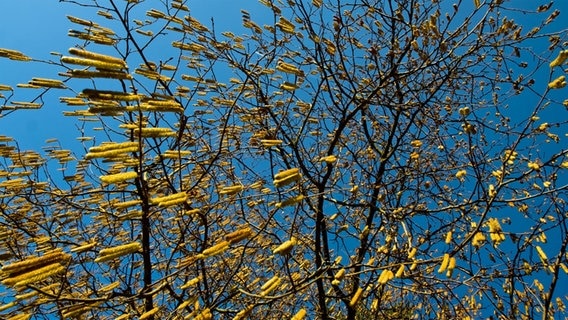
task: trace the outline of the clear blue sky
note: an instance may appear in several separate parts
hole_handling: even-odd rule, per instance
[[[3,14],[0,20],[0,47],[18,50],[36,59],[47,60],[58,60],[56,56],[50,55],[51,51],[64,53],[77,43],[76,39],[67,36],[68,29],[76,27],[65,18],[66,14],[81,17],[93,17],[93,10],[86,10],[72,4],[61,3],[56,0],[0,0],[0,10]],[[75,138],[79,135],[76,118],[63,117],[62,111],[73,110],[59,103],[58,97],[71,95],[67,90],[46,95],[44,108],[37,110],[19,110],[0,119],[0,134],[14,137],[23,149],[41,150],[45,143],[45,139],[59,138],[64,148],[74,149],[79,147],[79,143]],[[254,10],[259,7],[258,1],[200,0],[190,2],[192,14],[205,24],[209,26],[209,18],[214,16],[218,32],[241,27],[241,7],[249,10],[254,19]],[[0,58],[0,84],[15,86],[19,83],[26,83],[33,77],[56,78],[61,69],[44,64],[19,62]],[[561,14],[553,26],[568,27],[568,0],[557,0],[554,7],[561,10]],[[549,80],[548,64],[536,74],[536,85],[535,90],[543,92]],[[12,100],[19,101],[29,101],[42,91],[29,89],[18,89]],[[568,112],[559,106],[552,106],[543,115],[543,122],[548,117],[560,121],[558,117],[568,118]],[[548,3],[548,1],[513,0],[513,3],[521,3],[535,8],[540,3]],[[544,38],[535,44],[534,52],[542,52],[548,45],[548,40]],[[567,89],[554,91],[551,96],[561,101],[567,98]],[[519,104],[514,106],[522,110],[523,105],[532,102],[519,99],[510,101]],[[518,22],[536,23],[528,20],[523,15],[514,18]],[[562,132],[560,141],[565,141],[567,132]],[[554,78],[562,73],[555,70]],[[568,290],[565,285],[562,293],[566,294]],[[473,0],[466,0],[468,6]],[[532,27],[528,27],[523,31],[528,31]]]

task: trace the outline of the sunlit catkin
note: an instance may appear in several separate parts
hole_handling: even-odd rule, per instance
[[[217,255],[223,252],[229,247],[230,243],[230,242],[225,240],[218,243],[213,246],[206,249],[201,254],[205,257],[209,257]]]
[[[349,303],[349,306],[354,307],[360,299],[362,295],[363,291],[363,288],[359,287],[351,299]]]
[[[401,264],[399,268],[395,274],[396,279],[397,278],[401,278],[403,276],[405,268],[405,265]]]
[[[230,244],[234,244],[239,242],[251,236],[252,234],[252,230],[248,227],[240,229],[239,229],[226,235],[225,236],[225,240],[229,241]]]
[[[145,312],[139,317],[139,320],[147,319],[155,315],[160,309],[160,307],[155,307]]]
[[[60,249],[55,249],[39,257],[30,257],[22,261],[11,264],[5,266],[1,269],[3,273],[10,275],[11,274],[18,274],[26,271],[27,270],[36,269],[42,266],[54,263],[68,260],[71,257]]]
[[[451,257],[449,260],[449,262],[447,268],[446,276],[449,278],[451,278],[456,265],[456,259],[455,257]]]
[[[445,243],[448,244],[450,244],[452,239],[452,231],[449,231],[446,235],[445,239]]]
[[[66,267],[58,263],[52,263],[37,269],[12,277],[7,278],[1,281],[3,285],[9,285],[17,287],[22,287],[34,283],[41,281],[49,277],[65,272]]]
[[[124,68],[128,67],[123,59],[88,51],[79,49],[74,47],[69,49],[70,54],[84,58],[96,60],[109,63],[120,65]]]
[[[296,245],[297,241],[295,237],[291,237],[291,239],[286,241],[273,250],[273,254],[276,254],[285,255],[291,252],[292,248]]]
[[[106,175],[100,176],[100,179],[103,183],[108,184],[114,184],[134,179],[138,177],[138,173],[131,171],[130,172],[126,172],[108,175]]]
[[[381,273],[380,277],[379,275],[378,283],[382,285],[387,283],[389,281],[394,278],[394,273],[389,269],[384,269]]]
[[[568,58],[568,50],[561,50],[558,55],[550,64],[550,68],[553,68],[557,66],[561,66]]]
[[[442,272],[446,271],[448,264],[449,264],[450,256],[447,252],[446,254],[444,254],[441,265],[438,271],[438,273],[444,273]]]
[[[129,254],[142,251],[142,245],[138,242],[132,242],[126,244],[100,250],[99,253],[99,257],[95,259],[95,262],[103,262],[111,260]]]
[[[290,319],[293,320],[303,320],[305,317],[307,313],[306,310],[302,308]]]

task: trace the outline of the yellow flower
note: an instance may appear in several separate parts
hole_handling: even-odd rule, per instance
[[[474,236],[472,241],[472,245],[477,248],[481,247],[485,242],[486,238],[482,232],[477,232]]]
[[[349,303],[349,307],[350,305],[352,307],[356,305],[360,298],[363,292],[363,288],[359,287],[352,298]]]
[[[289,198],[281,202],[276,203],[275,207],[276,206],[278,208],[282,208],[288,206],[290,206],[296,204],[300,202],[304,199],[304,196],[302,195],[297,195],[299,196]]]
[[[564,50],[560,51],[557,57],[550,63],[550,67],[553,68],[557,66],[561,66],[568,58],[568,50]]]
[[[124,181],[134,179],[138,177],[138,173],[131,171],[130,172],[126,172],[115,174],[100,176],[101,181],[104,183],[108,184],[124,182]]]
[[[338,158],[334,155],[331,155],[323,157],[320,159],[320,161],[325,162],[329,164],[334,163],[337,159]]]
[[[445,254],[444,254],[442,262],[440,267],[438,271],[438,273],[442,273],[446,270],[449,263],[450,257],[448,253],[447,253]]]
[[[494,218],[492,218],[488,220],[488,224],[491,241],[492,240],[496,246],[505,240],[505,236],[503,232],[498,220]]]
[[[305,309],[301,308],[291,319],[292,320],[303,320],[307,313]]]
[[[540,168],[539,164],[535,161],[536,162],[528,162],[527,166],[529,167],[527,168],[537,171],[541,170],[540,169]]]
[[[226,240],[224,240],[213,246],[206,249],[201,254],[205,257],[210,257],[221,253],[225,251],[229,246],[230,242]]]
[[[236,194],[240,192],[244,189],[244,186],[242,185],[235,185],[231,186],[228,186],[224,187],[220,190],[219,194],[224,195],[232,195]]]
[[[455,176],[457,176],[455,177],[461,181],[464,181],[465,179],[466,174],[467,176],[467,172],[464,168],[464,170],[461,170],[457,172]]]
[[[103,262],[111,260],[129,254],[141,251],[142,247],[138,241],[129,243],[113,247],[103,249],[99,251],[99,257],[95,259],[95,262]]]
[[[389,269],[384,269],[378,279],[379,284],[385,284],[390,280],[394,278],[394,273]]]
[[[565,76],[560,76],[548,84],[548,88],[553,89],[559,89],[565,87],[567,83],[566,80]]]
[[[285,255],[291,252],[292,248],[297,244],[297,240],[295,237],[291,237],[291,239],[286,241],[273,250],[273,254],[276,254]]]
[[[274,290],[279,286],[281,282],[281,278],[275,275],[261,287],[262,293],[261,291],[261,296],[264,296],[268,294]]]
[[[274,180],[273,182],[276,187],[282,187],[299,180],[300,178],[299,169],[297,168],[294,168],[286,170],[280,172],[274,176]]]
[[[445,242],[446,244],[450,244],[452,239],[452,231],[449,231],[446,235]]]
[[[251,236],[252,234],[252,230],[248,227],[240,229],[239,229],[226,235],[225,236],[225,240],[229,241],[230,245],[231,244],[237,243]]]
[[[410,145],[415,148],[418,148],[422,146],[424,144],[419,140],[414,140],[410,142]]]

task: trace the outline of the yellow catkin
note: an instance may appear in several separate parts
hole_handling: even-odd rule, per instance
[[[206,257],[214,256],[223,252],[228,248],[230,244],[229,241],[224,240],[211,247],[207,248],[201,253]]]
[[[289,198],[284,200],[284,201],[278,203],[277,202],[275,206],[278,208],[282,208],[288,206],[290,206],[296,204],[300,202],[304,199],[304,196],[302,195],[297,195],[299,196]]]
[[[139,142],[135,142],[127,141],[128,142],[114,143],[116,142],[108,143],[104,143],[98,146],[96,146],[89,148],[89,152],[97,153],[102,152],[113,150],[120,150],[129,148],[134,147],[138,148],[139,144]]]
[[[389,269],[384,269],[378,279],[379,284],[385,284],[389,281],[394,278],[394,273]]]
[[[67,268],[58,263],[53,263],[32,271],[14,277],[8,278],[3,280],[2,283],[6,285],[11,285],[17,287],[21,287],[44,280],[45,279],[54,275],[65,272],[66,269]]]
[[[261,290],[263,291],[269,288],[270,287],[280,279],[278,276],[274,275],[273,277],[266,282],[261,286]]]
[[[32,316],[32,314],[30,313],[25,313],[23,314],[19,314],[5,319],[8,320],[29,320]]]
[[[99,257],[95,259],[95,262],[103,262],[111,260],[128,254],[138,252],[142,250],[141,244],[137,242],[132,242],[122,245],[103,249],[99,251]]]
[[[114,70],[91,70],[73,69],[67,73],[59,74],[69,76],[75,78],[100,78],[121,79],[132,79],[131,75],[125,72]]]
[[[99,69],[112,70],[120,70],[125,67],[121,64],[113,63],[109,63],[109,62],[91,59],[78,58],[76,57],[63,56],[60,60],[62,63],[69,64],[88,66],[94,67]]]
[[[85,157],[87,160],[95,158],[116,158],[122,156],[126,153],[139,151],[139,150],[138,146],[130,146],[128,147],[120,148],[103,151],[97,152],[88,152]]]
[[[449,264],[448,264],[446,276],[451,279],[453,271],[454,270],[456,265],[456,261],[455,257],[451,257],[449,260]]]
[[[288,254],[296,244],[297,242],[296,238],[295,237],[291,237],[291,239],[286,241],[273,250],[273,254],[277,254],[284,255]]]
[[[187,197],[184,198],[172,199],[172,200],[160,202],[157,206],[165,208],[169,207],[179,205],[187,202]]]
[[[417,248],[416,247],[412,247],[414,248],[410,249],[409,254],[408,252],[408,257],[409,259],[413,259],[417,252]]]
[[[8,274],[12,274],[24,272],[26,270],[35,269],[42,266],[49,264],[66,260],[71,257],[60,249],[56,249],[51,251],[50,251],[40,257],[30,257],[25,260],[8,265],[1,268],[2,272]]]
[[[207,320],[212,319],[212,314],[209,308],[206,308],[199,314],[193,319],[196,320]]]
[[[0,305],[0,312],[4,311],[13,307],[16,305],[16,302],[15,301],[2,305]]]
[[[232,195],[236,194],[240,192],[244,189],[244,186],[242,185],[236,185],[232,186],[227,186],[222,188],[219,192],[219,194],[224,195]]]
[[[173,201],[179,201],[183,202],[187,200],[188,196],[187,193],[183,192],[180,192],[169,195],[160,197],[157,197],[150,199],[150,203],[153,204],[161,206],[162,203],[167,203]]]
[[[225,240],[226,240],[231,244],[237,243],[251,236],[252,235],[252,231],[250,228],[246,227],[247,228],[239,229],[226,235],[225,236]]]
[[[545,253],[540,246],[537,246],[535,247],[539,256],[539,257],[544,264],[546,264],[548,263],[548,259]]]
[[[76,48],[70,48],[69,51],[70,54],[84,58],[96,60],[109,63],[121,65],[125,68],[127,68],[126,63],[123,59],[115,57],[83,50]]]
[[[32,80],[28,83],[31,85],[44,87],[53,88],[66,88],[65,84],[60,80],[53,79],[39,78],[32,78]]]
[[[265,296],[279,287],[281,283],[281,278],[277,277],[275,278],[277,279],[270,283],[270,285],[265,287],[261,293],[260,295],[263,296]]]
[[[31,291],[31,292],[15,296],[16,300],[25,300],[38,295],[40,292],[35,290]],[[58,283],[54,283],[40,288],[41,293],[42,292],[54,292],[56,288],[57,288],[61,285]]]
[[[155,315],[160,309],[159,305],[158,307],[154,307],[154,308],[142,314],[139,318],[139,320],[147,319]]]
[[[14,50],[2,48],[0,48],[0,57],[5,57],[11,60],[22,61],[28,61],[32,60],[32,59],[21,52]]]
[[[98,100],[123,101],[132,101],[132,102],[140,100],[141,96],[137,94],[125,92],[115,91],[103,90],[85,89],[82,91],[82,95],[90,99]]]
[[[305,309],[301,308],[291,319],[292,320],[303,320],[307,313]]]
[[[96,240],[95,242],[89,243],[84,244],[74,248],[70,250],[72,252],[79,253],[87,251],[93,248],[97,245],[97,244]]]
[[[175,136],[178,134],[176,132],[169,128],[135,128],[134,130],[134,134],[143,137],[155,138],[160,137],[170,137]]]
[[[274,139],[273,140],[263,139],[264,140],[260,140],[261,144],[265,147],[269,147],[278,146],[282,144],[283,142],[282,140],[278,140]]]
[[[277,174],[273,183],[277,188],[282,187],[290,184],[299,180],[300,179],[300,175],[297,171],[294,173],[292,173],[284,175]]]
[[[331,164],[337,161],[337,157],[334,155],[330,155],[320,158],[320,161],[323,162],[330,164]]]
[[[293,168],[289,169],[281,171],[274,176],[275,181],[276,180],[285,178],[299,173],[299,169],[297,168]]]
[[[447,268],[449,263],[450,257],[451,256],[447,253],[445,254],[444,254],[441,265],[438,271],[438,273],[443,273]]]
[[[128,200],[130,201],[120,202],[112,204],[112,207],[120,210],[125,209],[129,207],[135,206],[143,203],[142,202],[141,200]]]
[[[238,312],[233,319],[234,320],[241,320],[246,318],[254,308],[254,305],[248,305],[246,308]]]
[[[361,297],[361,296],[363,292],[363,288],[359,287],[351,299],[349,303],[350,308],[351,307],[354,307],[357,303]]]
[[[102,287],[97,291],[101,292],[109,292],[116,288],[120,286],[120,282],[119,281],[115,281],[115,282],[109,284],[109,285]]]
[[[201,278],[199,277],[194,277],[196,278],[191,279],[185,283],[185,284],[180,287],[181,290],[186,289],[195,285],[198,284]]]
[[[84,304],[70,305],[72,306],[65,307],[64,311],[62,313],[62,318],[79,318],[80,315],[86,312],[87,312],[97,306],[101,302],[97,302],[86,305]]]
[[[560,89],[566,86],[567,82],[566,81],[566,77],[563,75],[555,79],[551,82],[548,84],[548,88],[553,89]]]
[[[342,269],[338,270],[334,276],[334,279],[338,280],[342,280],[344,278],[346,271],[343,267]]]
[[[395,275],[396,278],[400,278],[402,277],[404,273],[405,267],[404,265],[401,265],[397,271]]]
[[[557,66],[561,66],[568,58],[568,50],[564,50],[560,51],[558,56],[550,63],[550,68],[553,68]]]
[[[299,75],[302,73],[301,72],[296,66],[281,61],[277,63],[276,70],[291,74]]]
[[[452,231],[449,231],[446,235],[445,239],[445,243],[448,244],[450,244],[452,239]]]
[[[100,179],[103,183],[110,184],[118,183],[137,178],[138,176],[139,175],[135,172],[131,171],[130,172],[126,172],[115,174],[100,176]]]

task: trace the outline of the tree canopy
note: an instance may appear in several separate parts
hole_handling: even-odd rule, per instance
[[[549,319],[567,316],[568,231],[568,174],[566,74],[568,30],[554,22],[560,12],[556,4],[540,2],[519,7],[517,2],[501,0],[448,1],[388,0],[327,1],[261,0],[262,9],[228,13],[242,16],[242,24],[222,31],[214,18],[208,21],[192,15],[190,1],[61,0],[92,11],[91,16],[67,16],[74,48],[51,47],[52,59],[37,59],[30,53],[2,47],[0,57],[24,64],[47,64],[59,70],[52,78],[35,77],[22,84],[0,84],[0,122],[10,121],[10,114],[44,107],[44,98],[55,95],[66,109],[61,116],[75,117],[76,135],[82,148],[69,148],[51,139],[43,150],[20,150],[16,139],[0,135],[0,317],[7,319],[97,318],[102,319],[471,319],[490,316],[496,319]]]

